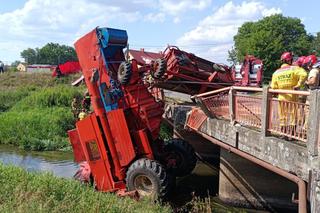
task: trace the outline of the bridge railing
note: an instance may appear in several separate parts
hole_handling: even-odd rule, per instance
[[[265,135],[276,135],[282,138],[303,142],[307,142],[307,133],[309,121],[309,110],[310,112],[309,102],[304,100],[311,94],[307,91],[283,90],[275,90],[267,88],[261,88],[239,87],[233,86],[197,95],[193,97],[200,105],[207,116],[221,118],[229,120],[233,123],[238,123],[244,126],[252,127],[260,131]],[[278,95],[287,95],[296,97],[296,101],[287,101],[276,98]]]

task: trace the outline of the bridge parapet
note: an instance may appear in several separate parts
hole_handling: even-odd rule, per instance
[[[283,90],[274,90],[267,87],[263,88],[233,87],[229,87],[194,96],[192,97],[199,106],[201,110],[194,108],[189,114],[186,121],[186,127],[199,131],[238,148],[270,163],[286,170],[297,174],[307,180],[312,165],[316,165],[315,169],[319,168],[318,156],[319,150],[320,90],[305,91]],[[298,97],[296,102],[280,100],[274,96],[279,95],[292,95]],[[199,120],[203,123],[194,125],[195,120]],[[201,119],[206,114],[207,119]]]
[[[179,106],[171,106],[166,110],[174,108],[175,113],[170,117],[174,122],[176,128],[182,128],[196,131],[200,133],[220,141],[246,153],[295,175],[310,183],[309,187],[311,199],[311,205],[313,209],[320,210],[320,163],[318,155],[319,149],[320,91],[314,90],[310,92],[306,91],[296,91],[274,90],[267,88],[255,88],[230,87],[194,96],[193,100],[197,103],[197,107],[185,107],[181,111]],[[302,98],[307,96],[308,102],[301,101],[291,102],[276,99],[275,94],[289,94],[298,95]]]

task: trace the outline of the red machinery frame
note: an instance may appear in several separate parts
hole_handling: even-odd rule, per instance
[[[164,52],[157,53],[147,52],[143,49],[139,51],[135,50],[130,50],[129,52],[130,58],[138,61],[140,72],[152,72],[152,63],[158,58],[163,57],[167,63],[167,68],[165,73],[161,79],[155,79],[153,86],[155,87],[190,94],[192,95],[212,90],[234,85],[247,86],[253,86],[257,87],[261,86],[262,81],[263,65],[262,61],[252,56],[246,56],[238,71],[235,67],[228,67],[227,65],[215,63],[199,57],[193,54],[184,51],[175,46],[168,46]]]
[[[105,30],[97,28],[78,40],[75,44],[76,50],[82,69],[84,79],[91,97],[93,112],[84,119],[77,122],[75,129],[68,132],[71,143],[73,147],[76,162],[81,162],[86,161],[89,165],[91,175],[97,189],[101,191],[105,191],[126,190],[125,178],[128,166],[136,159],[145,157],[153,160],[153,152],[151,145],[158,137],[163,111],[163,103],[155,101],[154,97],[149,93],[147,87],[142,81],[139,75],[137,62],[133,60],[131,64],[132,74],[129,85],[120,85],[115,82],[115,76],[121,62],[125,61],[124,55],[122,49],[127,43],[116,38],[122,38],[126,36],[126,31],[110,29]],[[102,90],[102,85],[108,91],[116,91],[119,96],[119,99],[113,98],[107,107],[104,98],[104,94]],[[105,49],[104,45],[113,45]],[[108,55],[113,51],[112,56]],[[106,40],[107,44],[102,43]]]

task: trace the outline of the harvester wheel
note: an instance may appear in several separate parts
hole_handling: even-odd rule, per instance
[[[136,161],[130,166],[127,172],[126,183],[129,191],[136,190],[138,191],[139,195],[143,197],[146,196],[150,197],[154,199],[167,197],[169,190],[169,177],[167,176],[165,168],[161,164],[156,161],[144,158]]]
[[[166,71],[167,67],[167,63],[165,59],[163,58],[158,58],[160,59],[156,59],[153,64],[153,68],[151,72],[152,77],[156,79],[160,79],[164,74]]]
[[[181,139],[172,139],[168,141],[167,141],[164,147],[165,156],[165,160],[167,168],[168,171],[174,174],[179,177],[187,175],[191,173],[195,167],[196,165],[197,160],[194,149],[193,148],[190,144],[185,141]]]
[[[118,78],[119,82],[123,85],[127,85],[130,81],[132,73],[131,64],[128,62],[122,62],[119,67],[118,70]]]

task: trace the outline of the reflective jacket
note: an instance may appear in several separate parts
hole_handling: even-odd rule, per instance
[[[283,64],[280,68],[273,73],[272,77],[271,88],[274,89],[293,90],[294,87],[301,87],[303,84],[307,76],[307,72],[302,68],[295,66],[291,66],[287,64]],[[297,101],[298,96],[297,95],[287,94],[279,94],[278,99],[281,100],[293,101]]]

